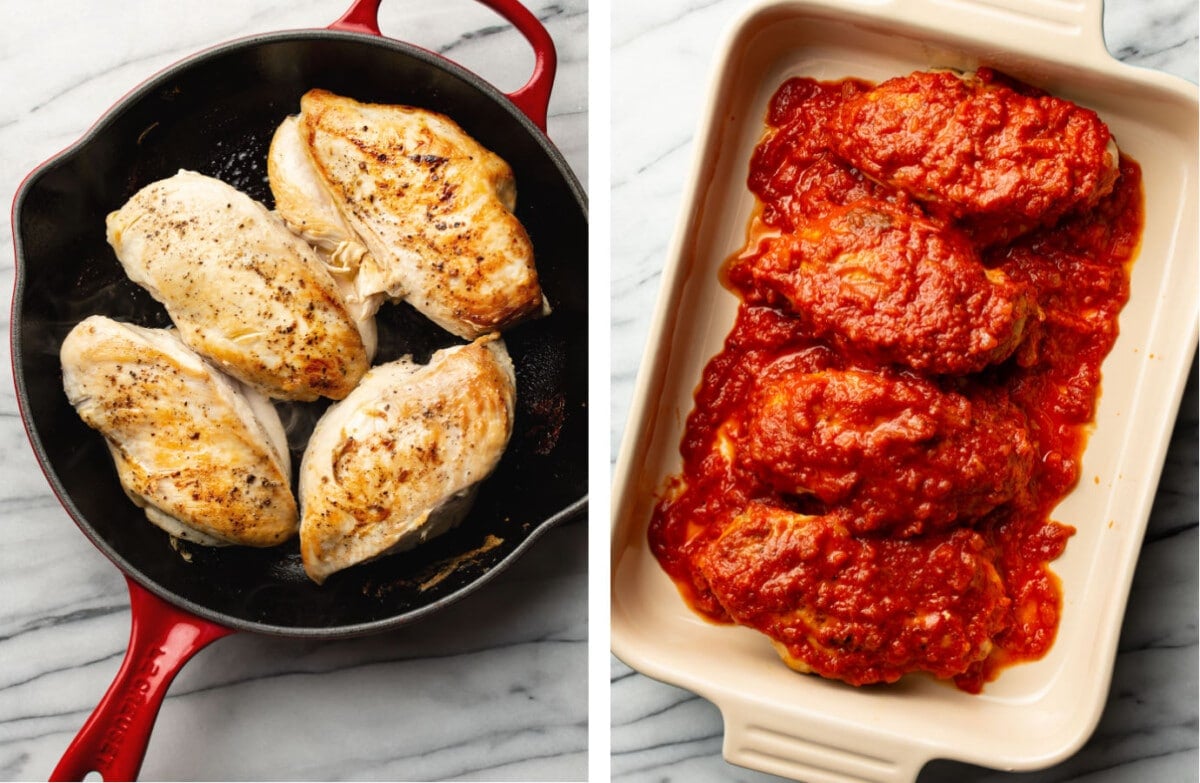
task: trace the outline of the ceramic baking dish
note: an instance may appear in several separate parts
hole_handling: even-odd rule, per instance
[[[724,755],[732,763],[816,783],[835,781],[912,781],[928,759],[949,758],[1007,770],[1046,767],[1074,753],[1092,733],[1106,700],[1126,598],[1197,336],[1197,96],[1194,84],[1119,63],[1103,47],[1100,0],[795,0],[754,4],[731,28],[720,51],[695,146],[695,157],[614,476],[612,550],[612,647],[617,656],[644,674],[693,691],[717,704],[725,720]],[[859,688],[794,673],[781,663],[765,638],[751,630],[708,623],[690,611],[647,549],[646,530],[658,489],[680,466],[678,446],[703,365],[720,349],[733,321],[738,300],[718,282],[717,268],[742,245],[754,200],[745,185],[749,157],[762,131],[768,98],[787,77],[831,79],[853,76],[876,81],[928,67],[972,68],[989,65],[1100,112],[1123,150],[1140,162],[1144,174],[1146,224],[1117,343],[1104,364],[1101,399],[1078,485],[1052,516],[1079,529],[1053,567],[1062,580],[1064,611],[1056,642],[1045,659],[1007,669],[978,696],[930,678],[912,675],[895,685]]]

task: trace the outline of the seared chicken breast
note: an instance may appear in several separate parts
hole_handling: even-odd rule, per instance
[[[394,299],[403,299],[441,327],[469,340],[544,312],[545,303],[536,272],[532,245],[522,223],[513,215],[516,193],[514,177],[508,163],[479,144],[448,117],[419,108],[363,103],[314,89],[302,97],[299,130],[320,179],[340,213],[368,250],[374,263],[360,272],[365,279],[354,284],[362,297],[379,291]],[[277,175],[271,185],[286,206],[292,199],[288,191],[305,187],[283,183]],[[289,208],[292,223],[303,212]]]
[[[322,584],[330,574],[381,555],[411,548],[455,526],[468,512],[477,485],[493,471],[506,447],[512,431],[515,395],[514,371],[502,341],[494,333],[469,344],[437,351],[425,366],[405,358],[373,368],[346,399],[330,407],[314,428],[300,468],[299,489],[301,508],[300,544],[304,568],[312,580]]]
[[[265,207],[220,180],[182,170],[174,176],[147,185],[107,219],[108,239],[130,278],[164,305],[184,342],[229,374],[274,398],[310,401],[320,396],[341,399],[352,389],[369,366],[364,342],[330,274],[310,246],[295,235]]]
[[[261,547],[278,544],[295,534],[298,523],[296,504],[290,488],[290,463],[284,429],[268,398],[219,372],[183,343],[174,330],[152,329],[117,322],[103,316],[91,316],[73,328],[60,348],[64,390],[84,422],[105,436],[123,489],[154,524],[181,539],[207,545],[236,544]]]
[[[300,131],[299,116],[286,117],[276,130],[268,152],[268,179],[275,202],[275,211],[292,231],[312,245],[326,265],[338,286],[351,316],[358,325],[370,356],[374,355],[377,340],[374,317],[385,298],[387,284],[383,274],[353,229],[346,223],[316,170]]]

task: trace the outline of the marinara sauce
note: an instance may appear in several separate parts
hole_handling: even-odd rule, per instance
[[[1119,314],[1129,294],[1129,266],[1138,246],[1143,223],[1141,174],[1137,163],[1122,154],[1114,189],[1089,210],[1071,212],[1050,226],[997,242],[1003,231],[978,230],[978,261],[1030,289],[1040,314],[1010,358],[974,373],[928,379],[946,391],[982,404],[1013,406],[1023,414],[1037,456],[1026,486],[1009,501],[981,517],[965,519],[958,526],[976,531],[984,542],[982,552],[1003,584],[1003,602],[976,610],[1001,613],[986,656],[957,673],[917,666],[952,679],[963,691],[978,692],[1004,665],[1041,658],[1053,643],[1061,609],[1060,585],[1048,565],[1063,552],[1074,528],[1050,518],[1055,507],[1079,480],[1079,464],[1099,393],[1100,365],[1116,340]],[[744,249],[722,269],[723,281],[742,301],[722,351],[708,362],[698,386],[681,445],[682,471],[671,478],[652,517],[648,536],[653,553],[693,610],[716,622],[733,622],[701,573],[701,561],[732,520],[749,507],[761,503],[807,515],[834,512],[811,497],[787,495],[730,459],[725,434],[736,425],[763,379],[787,373],[817,373],[855,369],[896,371],[816,335],[782,298],[757,286],[746,270],[763,250],[764,238],[798,230],[834,206],[872,198],[933,221],[943,220],[903,193],[866,178],[838,156],[830,122],[843,102],[873,86],[857,79],[826,82],[797,77],[781,85],[770,103],[766,134],[752,156],[747,185],[759,200]],[[905,600],[883,601],[866,589],[858,593],[839,583],[839,600],[879,620],[881,629],[908,618],[886,617],[888,611],[907,612]],[[821,573],[793,572],[779,578],[819,582],[786,586],[804,595],[821,591]],[[819,673],[857,683],[854,671],[840,671],[836,649],[823,648],[830,658]],[[906,557],[920,554],[931,535],[907,538]],[[1022,199],[1021,187],[1008,188],[1002,198]]]

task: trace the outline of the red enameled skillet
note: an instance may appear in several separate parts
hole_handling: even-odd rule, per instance
[[[507,95],[438,54],[381,36],[377,20],[379,0],[359,0],[329,29],[284,32],[238,40],[200,53],[150,78],[107,112],[80,141],[31,173],[17,191],[13,207],[16,273],[10,333],[16,394],[32,447],[55,493],[84,534],[127,575],[132,611],[130,647],[114,682],[53,773],[52,779],[79,779],[95,771],[108,780],[136,778],[162,698],[175,674],[201,648],[234,630],[307,638],[339,638],[389,630],[421,618],[480,587],[556,523],[583,515],[586,508],[587,218],[584,191],[544,132],[556,64],[554,45],[544,27],[516,0],[480,0],[512,23],[535,49],[534,73],[526,85]],[[344,571],[319,588],[304,577],[295,543],[267,550],[192,547],[182,552],[123,495],[102,438],[82,423],[64,396],[58,354],[62,339],[75,323],[94,312],[153,327],[170,324],[161,306],[127,280],[105,240],[104,217],[142,186],[185,167],[218,177],[271,205],[264,174],[266,147],[279,120],[298,110],[300,95],[316,86],[366,101],[412,104],[445,113],[512,165],[518,185],[518,215],[533,238],[539,273],[554,313],[505,334],[518,376],[518,411],[512,442],[495,474],[486,482],[470,515],[458,529],[415,550]],[[386,305],[380,315],[380,362],[411,352],[419,360],[455,340],[403,305]],[[280,404],[296,465],[320,404]]]

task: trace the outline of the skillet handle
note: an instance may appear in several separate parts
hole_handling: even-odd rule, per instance
[[[505,96],[542,131],[546,133],[548,106],[557,68],[557,54],[552,38],[536,16],[517,0],[477,0],[502,16],[522,34],[533,48],[535,57],[533,72],[526,84]],[[339,19],[329,26],[330,29],[382,36],[378,23],[378,12],[381,0],[355,0],[348,11]]]
[[[137,777],[160,706],[174,676],[193,655],[211,642],[233,632],[227,628],[213,624],[175,608],[126,577],[131,601],[131,621],[130,642],[123,662],[111,686],[68,748],[49,779],[82,781],[89,773],[99,772],[105,781],[133,780]]]

